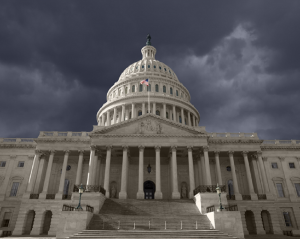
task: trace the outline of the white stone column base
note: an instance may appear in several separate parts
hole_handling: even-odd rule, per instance
[[[107,197],[105,198],[110,198],[110,194],[109,190],[106,190],[105,196]]]
[[[137,199],[144,199],[144,192],[137,192]]]
[[[25,192],[22,197],[22,198],[27,199],[31,198],[30,197],[30,193],[29,192]]]
[[[43,192],[39,194],[39,199],[46,199],[46,197],[47,193]]]
[[[160,192],[156,191],[155,194],[154,199],[163,199],[163,195],[162,192],[158,191]]]
[[[119,199],[127,199],[127,192],[119,192]]]
[[[258,198],[257,194],[253,193],[254,194],[250,194],[251,198],[251,200],[258,200]]]
[[[62,195],[63,197],[62,193],[58,193],[56,194],[55,195],[55,200],[62,200]]]
[[[172,192],[172,199],[180,199],[181,197],[179,192]]]
[[[239,194],[235,194],[235,200],[242,200],[242,196],[239,192]]]

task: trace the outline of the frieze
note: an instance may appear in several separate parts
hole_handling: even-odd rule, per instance
[[[76,139],[60,138],[62,139],[58,138],[38,138],[40,139],[36,139],[34,140],[38,143],[54,143],[58,142],[60,143],[64,142],[71,143],[83,143],[88,144],[90,143],[90,139]]]
[[[241,139],[210,139],[208,140],[209,144],[260,144],[264,141],[262,140],[252,140],[254,139],[249,140]]]
[[[300,146],[281,146],[278,145],[274,146],[260,146],[261,150],[300,150]]]
[[[34,148],[32,149],[36,148],[36,145],[28,144],[29,145],[25,144],[0,144],[0,148]]]

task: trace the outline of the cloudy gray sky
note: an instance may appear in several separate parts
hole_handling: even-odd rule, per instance
[[[127,66],[141,59],[140,49],[145,45],[147,33],[152,35],[152,44],[157,50],[156,58],[171,67],[191,94],[193,103],[201,114],[200,126],[205,126],[208,132],[257,132],[261,139],[300,139],[300,13],[300,0],[198,1],[80,1],[75,0],[57,1],[2,0],[0,4],[0,137],[37,137],[40,131],[92,131],[92,125],[96,125],[96,113],[106,100],[106,93]]]

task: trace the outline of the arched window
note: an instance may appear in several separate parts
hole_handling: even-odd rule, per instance
[[[130,112],[129,115],[129,119],[133,118],[132,117],[132,112]]]
[[[150,83],[148,87],[147,85],[147,91],[150,91],[151,93],[151,85]]]
[[[170,89],[170,94],[173,95],[173,90],[171,86]]]
[[[178,90],[176,90],[176,96],[178,96]]]
[[[142,111],[140,111],[142,110],[138,111],[138,116],[141,116],[142,115]]]
[[[182,123],[182,119],[180,115],[179,118],[179,122]]]
[[[160,116],[160,111],[158,110],[156,110],[156,115]]]
[[[128,92],[128,87],[125,87],[125,94],[129,93]]]
[[[167,111],[166,114],[166,118],[169,119],[169,115]]]
[[[132,85],[132,92],[135,92],[135,85]]]
[[[140,93],[141,92],[143,91],[143,86],[144,85],[140,84],[139,89]]]
[[[166,86],[164,84],[163,89],[163,93],[166,93]]]
[[[157,83],[155,86],[155,91],[158,92],[159,92],[159,87]]]

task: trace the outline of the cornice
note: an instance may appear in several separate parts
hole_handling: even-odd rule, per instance
[[[256,144],[260,145],[263,141],[264,140],[248,139],[215,139],[209,138],[208,143],[211,144]]]
[[[260,146],[261,150],[265,150],[263,151],[268,150],[300,150],[300,145],[298,146],[287,146],[281,145],[277,145],[275,146]]]
[[[36,145],[28,144],[0,144],[0,148],[28,148],[35,149],[36,147]]]
[[[75,139],[69,138],[39,138],[34,140],[36,141],[34,142],[39,143],[61,143],[65,142],[70,143],[81,143],[90,144],[90,139],[83,139],[73,138]]]
[[[128,134],[124,135],[110,134],[100,134],[98,135],[96,134],[91,137],[93,138],[125,138],[129,137],[140,138],[175,138],[173,137],[179,138],[177,137],[184,138],[205,138],[208,136],[202,135],[171,135],[153,134]]]

